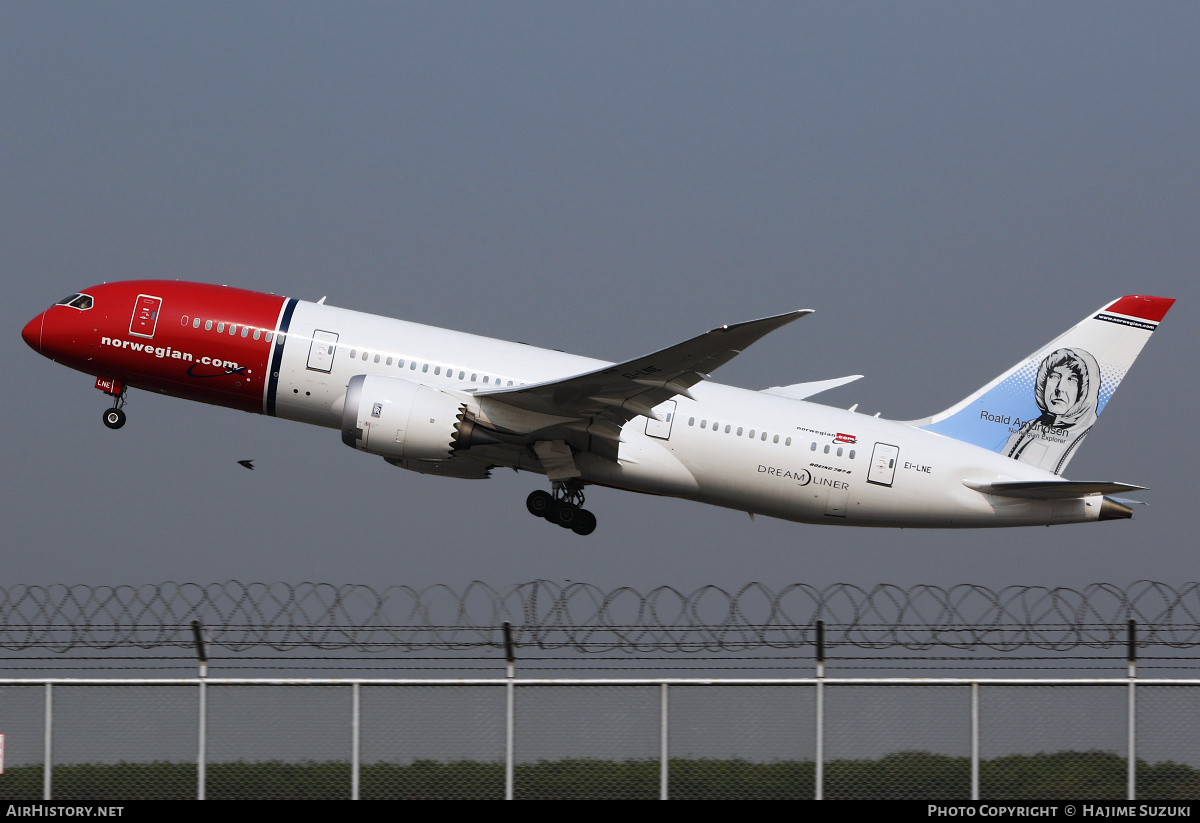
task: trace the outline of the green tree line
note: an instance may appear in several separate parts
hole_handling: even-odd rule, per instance
[[[1062,751],[1057,753],[1006,756],[980,762],[981,797],[990,800],[1049,799],[1124,799],[1126,794],[1126,760],[1115,753]],[[831,799],[890,799],[961,800],[970,797],[969,759],[910,750],[875,759],[836,759],[825,763],[825,797]],[[752,762],[738,759],[676,759],[669,760],[670,796],[674,799],[812,799],[816,765],[811,761]],[[658,796],[660,764],[657,760],[570,759],[517,764],[514,775],[515,795],[527,799],[652,799]],[[349,799],[352,773],[348,762],[237,761],[208,764],[206,791],[209,799]],[[360,767],[360,795],[365,799],[502,799],[505,779],[503,762],[417,760],[409,764],[371,763]],[[61,764],[54,769],[53,792],[55,800],[102,803],[146,799],[190,799],[196,796],[197,766],[189,763]],[[1167,761],[1154,764],[1137,762],[1138,797],[1145,799],[1194,799],[1200,797],[1200,769]],[[42,798],[43,771],[41,765],[12,767],[0,777],[0,801],[30,801]]]

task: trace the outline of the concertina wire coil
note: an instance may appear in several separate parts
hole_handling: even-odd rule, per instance
[[[644,591],[628,587],[605,590],[593,585],[540,580],[497,588],[475,581],[458,590],[443,584],[428,587],[225,582],[217,584],[172,583],[107,586],[64,585],[0,587],[0,648],[11,651],[184,647],[193,645],[192,620],[203,623],[211,644],[231,651],[316,649],[373,652],[477,649],[503,646],[503,623],[511,623],[515,642],[520,646],[593,652],[701,652],[799,648],[816,644],[816,621],[824,621],[826,648],[986,650],[1109,648],[1126,642],[1128,620],[1136,620],[1139,644],[1181,648],[1200,644],[1200,584],[1171,585],[1143,580],[1124,587],[1095,583],[1082,589],[1012,586],[994,590],[980,585],[930,586],[787,585],[777,590],[751,582],[734,592],[708,585],[688,593],[665,585]]]

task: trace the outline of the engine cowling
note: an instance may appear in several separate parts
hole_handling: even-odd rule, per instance
[[[362,451],[382,456],[399,465],[420,461],[447,461],[452,458],[459,415],[465,411],[465,398],[405,379],[373,375],[356,375],[348,384],[342,419],[342,439],[345,444]]]

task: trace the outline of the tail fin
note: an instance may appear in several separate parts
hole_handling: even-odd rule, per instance
[[[968,397],[937,415],[909,424],[994,451],[1060,475],[1156,327],[1173,304],[1173,299],[1130,294],[1111,302]]]

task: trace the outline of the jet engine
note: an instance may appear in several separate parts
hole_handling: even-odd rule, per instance
[[[451,461],[454,449],[469,446],[471,441],[461,442],[460,428],[464,420],[473,416],[469,407],[469,396],[445,391],[404,379],[373,375],[356,375],[348,383],[342,418],[342,440],[348,446],[380,456],[395,464],[407,468],[430,461]]]

